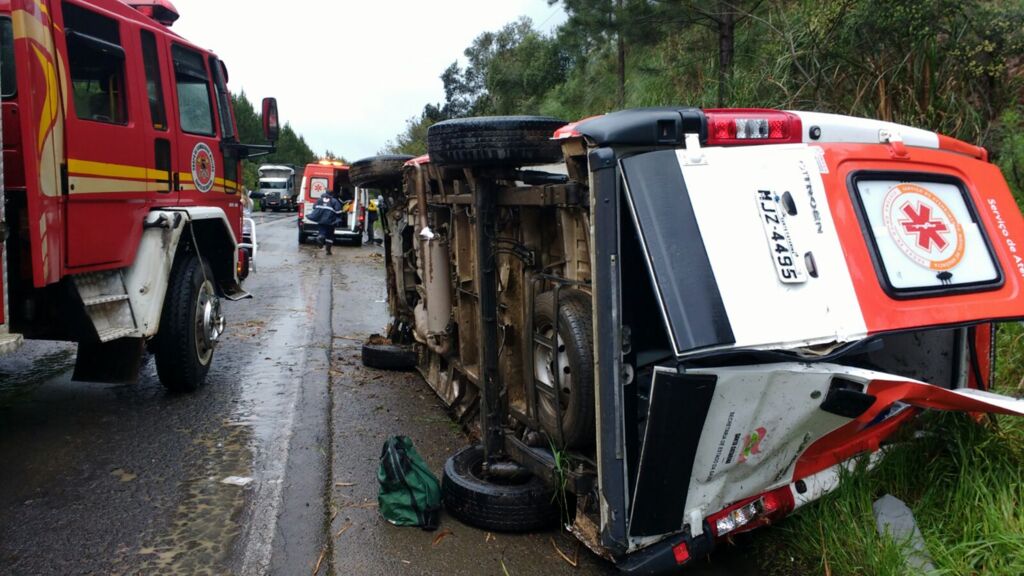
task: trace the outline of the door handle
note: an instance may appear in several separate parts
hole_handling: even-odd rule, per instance
[[[171,144],[169,140],[162,138],[156,138],[154,142],[154,149],[155,169],[160,172],[164,172],[168,175],[166,179],[157,179],[158,182],[166,184],[167,190],[160,190],[161,193],[171,193],[175,191],[176,187],[172,176],[173,170],[171,160]]]

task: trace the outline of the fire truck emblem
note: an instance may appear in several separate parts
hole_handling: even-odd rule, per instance
[[[963,228],[947,205],[933,192],[917,184],[902,183],[889,190],[883,202],[884,221],[890,236],[899,248],[907,257],[920,266],[941,272],[950,270],[959,264],[963,257],[966,245]]]
[[[191,160],[191,171],[194,183],[199,191],[204,193],[208,192],[214,187],[216,171],[215,160],[212,151],[207,144],[200,142],[194,147]]]

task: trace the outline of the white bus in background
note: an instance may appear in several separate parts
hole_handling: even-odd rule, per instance
[[[299,187],[296,181],[296,172],[293,167],[286,165],[272,165],[268,164],[258,167],[259,179],[259,193],[257,197],[261,199],[261,204],[264,211],[270,210],[277,211],[281,210],[296,211],[296,202]]]

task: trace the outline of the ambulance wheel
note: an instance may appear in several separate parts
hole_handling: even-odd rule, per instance
[[[203,384],[212,361],[217,342],[224,330],[224,319],[213,282],[213,276],[205,262],[193,253],[188,253],[176,263],[172,271],[162,314],[155,350],[157,372],[162,384],[174,392],[194,391]]]
[[[388,187],[397,185],[401,183],[403,169],[406,162],[414,158],[409,155],[380,155],[372,157],[365,158],[352,163],[350,167],[349,176],[353,185],[362,188]]]
[[[306,244],[308,241],[308,234],[304,232],[300,229],[298,233],[298,244],[301,245]]]
[[[553,163],[562,159],[561,145],[551,139],[555,131],[567,123],[553,117],[529,116],[498,116],[494,117],[460,118],[443,121],[433,125],[428,130],[428,151],[432,163],[440,165],[471,166],[521,166]]]
[[[531,474],[516,481],[499,481],[485,478],[483,474],[484,451],[481,445],[475,445],[463,449],[448,459],[444,466],[441,485],[442,498],[446,509],[452,516],[469,525],[486,530],[501,532],[527,532],[546,528],[556,523],[560,515],[555,503],[554,490],[539,477]]]
[[[562,289],[559,294],[561,304],[558,308],[558,333],[555,351],[546,344],[535,342],[533,356],[534,376],[538,383],[538,420],[551,439],[562,448],[584,448],[593,444],[595,433],[595,419],[593,333],[590,296],[578,290]],[[553,292],[547,292],[536,297],[534,315],[534,329],[539,336],[550,339],[554,338],[556,311]],[[556,353],[558,375],[554,374]]]

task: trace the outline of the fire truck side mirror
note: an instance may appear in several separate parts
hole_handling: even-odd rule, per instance
[[[266,139],[271,142],[276,142],[278,138],[280,129],[277,104],[276,98],[269,97],[262,100],[262,117],[264,134]]]

